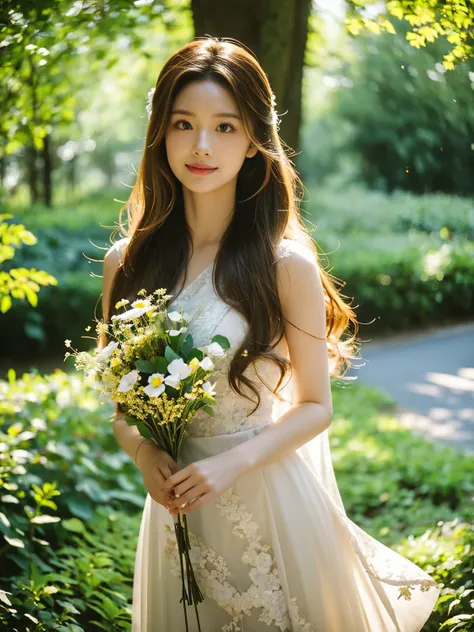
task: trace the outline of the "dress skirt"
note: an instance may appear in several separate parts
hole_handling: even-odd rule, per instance
[[[323,479],[316,463],[301,449],[279,461],[243,475],[217,499],[187,514],[193,566],[204,600],[198,607],[201,632],[419,632],[431,614],[439,595],[439,588],[429,575],[413,563],[370,536],[348,518],[336,489]],[[186,630],[181,599],[181,574],[172,517],[167,510],[147,495],[139,535],[134,576],[132,632],[179,632]],[[184,438],[179,462],[185,465],[224,452],[262,431],[264,425],[229,434]],[[189,631],[198,632],[194,606],[187,607]]]

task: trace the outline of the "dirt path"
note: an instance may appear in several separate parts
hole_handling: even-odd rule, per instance
[[[398,416],[406,426],[430,438],[446,442],[453,447],[474,454],[474,323],[453,326],[420,334],[401,335],[388,340],[363,344],[361,354],[366,362],[365,366],[351,372],[363,382],[385,389],[398,403]]]

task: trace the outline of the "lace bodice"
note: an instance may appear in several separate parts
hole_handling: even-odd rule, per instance
[[[256,404],[254,394],[242,384],[242,389],[253,399],[253,403],[235,393],[229,385],[227,376],[231,360],[244,337],[248,326],[242,316],[218,297],[214,289],[212,280],[214,265],[210,264],[184,290],[180,295],[171,300],[170,305],[175,309],[183,308],[190,318],[188,330],[193,336],[194,346],[200,347],[208,344],[214,335],[221,334],[229,339],[230,347],[223,358],[213,358],[215,372],[210,380],[215,386],[214,418],[200,409],[187,426],[187,433],[191,436],[207,436],[232,433],[268,423],[279,416],[282,404],[279,400],[264,383],[274,389],[277,385],[280,374],[278,367],[266,359],[259,359],[256,364],[257,369],[251,365],[246,369],[245,373],[259,389],[261,400],[260,408],[252,415],[251,413]],[[303,246],[284,238],[277,249],[278,259],[283,258]],[[289,390],[285,389],[278,392],[288,399]]]

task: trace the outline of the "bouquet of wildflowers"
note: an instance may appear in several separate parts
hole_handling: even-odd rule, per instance
[[[121,405],[127,413],[125,420],[131,425],[136,425],[141,435],[163,448],[177,461],[187,425],[200,408],[212,416],[215,390],[209,379],[214,371],[213,356],[224,356],[229,346],[228,338],[215,335],[206,347],[194,348],[192,336],[187,331],[188,315],[181,311],[167,311],[166,306],[169,298],[164,289],[159,289],[149,296],[144,289],[138,292],[139,297],[127,310],[130,301],[123,299],[115,305],[116,310],[124,310],[112,316],[109,323],[97,322],[96,330],[98,335],[106,335],[110,341],[103,349],[92,354],[72,349],[70,340],[66,340],[66,346],[73,350],[65,354],[75,356],[75,366],[93,380],[93,385],[100,393]],[[187,631],[186,603],[194,603],[200,631],[197,604],[204,600],[196,580],[189,556],[190,547],[186,516],[178,514],[175,518],[175,530],[180,558],[182,577],[183,605]],[[184,567],[186,571],[187,589],[185,578]]]

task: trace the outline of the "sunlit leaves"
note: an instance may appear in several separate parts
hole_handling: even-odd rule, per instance
[[[442,36],[452,45],[452,49],[445,54],[442,63],[446,69],[453,69],[456,63],[474,56],[474,4],[469,0],[390,0],[385,4],[388,14],[399,20],[405,20],[411,27],[406,36],[411,45],[416,48],[422,47]],[[348,30],[352,35],[358,35],[363,29],[377,34],[384,30],[393,33],[394,29],[393,24],[382,14],[375,17],[368,18],[366,12],[368,6],[374,4],[369,0],[347,0],[350,10],[346,22]]]
[[[40,286],[57,285],[57,279],[45,271],[33,269],[21,268],[11,268],[7,271],[0,269],[0,311],[3,315],[12,307],[12,299],[27,300],[32,307],[36,307],[38,303],[38,294],[40,290]],[[36,237],[21,224],[10,224],[6,221],[13,217],[4,213],[0,218],[0,263],[13,259],[17,248],[26,245],[33,245],[37,243]]]

